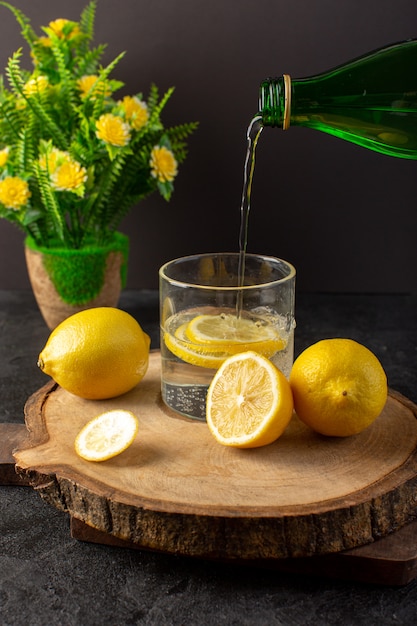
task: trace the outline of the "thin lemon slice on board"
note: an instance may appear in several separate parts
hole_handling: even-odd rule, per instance
[[[291,389],[287,378],[265,357],[251,350],[240,354],[230,356],[217,371],[208,389],[206,417],[209,429],[218,442],[224,445],[245,448],[258,447],[272,443],[282,434],[290,421],[293,413],[293,401]]]
[[[199,315],[190,320],[186,329],[186,334],[189,339],[197,344],[209,345],[214,349],[222,348],[231,355],[243,351],[252,350],[269,357],[285,347],[285,343],[279,335],[276,328],[257,319],[245,318],[230,314],[220,314],[216,315]]]
[[[78,455],[82,458],[89,461],[102,461],[107,460],[119,454],[128,448],[134,440],[138,431],[138,419],[131,411],[115,409],[101,414],[89,421],[81,430],[78,434],[75,440],[75,449]]]
[[[185,334],[187,323],[184,323],[175,330],[175,336],[168,333],[164,333],[164,341],[166,346],[173,354],[187,363],[198,366],[210,369],[216,369],[231,355],[222,349],[218,350],[214,347],[208,345],[196,344],[191,343]]]

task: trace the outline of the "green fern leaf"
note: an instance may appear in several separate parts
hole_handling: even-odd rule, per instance
[[[7,67],[7,74],[13,90],[17,96],[25,99],[28,106],[38,118],[39,120],[53,139],[58,147],[65,150],[66,144],[65,136],[59,127],[45,109],[37,95],[31,96],[25,96],[24,89],[25,82],[23,74],[20,69],[20,65],[19,61],[21,56],[21,49],[10,58]]]
[[[21,131],[24,125],[21,114],[10,101],[6,101],[0,106],[1,128],[1,135],[2,143],[6,144],[11,143],[19,139]]]
[[[86,36],[87,42],[92,42],[94,35],[94,29],[96,12],[97,4],[96,0],[92,0],[84,9],[81,14],[79,24],[80,29],[82,33]]]
[[[7,2],[1,1],[0,5],[5,7],[9,9],[13,14],[15,18],[19,24],[21,28],[21,33],[24,38],[30,46],[38,39],[37,35],[31,27],[29,19],[18,9]]]
[[[197,122],[190,122],[192,123],[187,123],[173,127],[167,128],[165,132],[173,143],[177,141],[182,141],[188,138],[191,134],[197,130],[199,123]]]
[[[100,174],[100,186],[94,202],[89,208],[85,215],[85,228],[87,233],[94,227],[100,230],[105,230],[108,219],[108,214],[111,197],[115,186],[121,176],[126,157],[121,151],[115,157]]]
[[[6,67],[6,73],[12,90],[17,97],[23,97],[23,89],[26,82],[24,75],[20,68],[20,59],[22,55],[22,49],[19,49],[11,56]]]
[[[33,144],[33,136],[30,130],[26,128],[22,130],[19,140],[16,145],[17,161],[20,172],[25,172],[30,171],[31,165],[34,161],[36,157],[36,150]]]
[[[160,103],[155,104],[152,110],[150,118],[150,123],[159,120],[160,115],[174,91],[174,87],[170,87],[164,94],[159,102]]]
[[[60,86],[60,92],[59,97],[60,107],[65,116],[70,118],[76,116],[73,110],[76,105],[76,100],[74,88],[75,87],[73,78],[63,51],[59,43],[59,38],[55,36],[51,36],[52,45],[51,46],[51,50],[57,66],[58,70]]]
[[[47,175],[44,170],[40,167],[38,162],[33,163],[33,168],[38,184],[40,193],[45,210],[49,216],[54,226],[53,230],[65,245],[66,241],[64,231],[64,220],[60,210],[60,206],[50,186]]]
[[[91,75],[96,73],[99,62],[105,51],[106,47],[105,45],[100,45],[95,48],[91,50],[86,51],[84,55],[77,59],[77,64],[75,67],[75,71],[77,76],[81,77],[84,75]]]

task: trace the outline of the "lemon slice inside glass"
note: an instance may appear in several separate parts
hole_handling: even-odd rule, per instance
[[[138,431],[138,419],[131,411],[116,409],[101,414],[89,421],[81,430],[78,434],[75,440],[75,449],[77,454],[82,458],[89,461],[102,461],[107,460],[119,454],[125,450],[133,443]]]
[[[230,314],[220,314],[218,315],[199,315],[190,320],[185,330],[185,334],[189,340],[196,344],[204,346],[210,346],[212,350],[222,350],[230,355],[249,350],[256,351],[267,357],[271,356],[285,347],[285,343],[278,333],[275,327],[258,319],[240,317]]]
[[[215,346],[201,344],[191,343],[186,334],[187,322],[177,328],[174,336],[168,333],[164,333],[164,342],[168,349],[176,356],[187,363],[198,366],[210,369],[217,369],[225,360],[230,354],[223,349],[219,349]]]
[[[230,356],[220,367],[213,378],[208,391],[206,416],[208,426],[215,439],[221,444],[241,448],[252,448],[270,444],[281,436],[291,419],[293,412],[293,401],[291,389],[288,380],[266,357],[251,351]]]

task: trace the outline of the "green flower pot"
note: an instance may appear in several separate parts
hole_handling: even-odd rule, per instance
[[[25,239],[25,254],[29,277],[37,303],[47,325],[51,330],[70,315],[85,309],[101,306],[117,306],[121,291],[126,283],[129,238],[121,233],[115,233],[112,241],[102,247],[92,244],[79,249],[53,248],[38,247],[30,236]]]

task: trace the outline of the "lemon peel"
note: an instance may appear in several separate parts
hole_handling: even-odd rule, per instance
[[[38,365],[43,372],[53,378],[62,388],[75,395],[88,399],[105,399],[118,396],[132,389],[142,380],[148,368],[150,339],[131,315],[119,309],[110,307],[98,307],[82,311],[71,316],[59,324],[52,332],[38,358]]]
[[[387,378],[381,363],[373,353],[363,345],[353,340],[344,338],[334,338],[320,341],[310,346],[302,352],[294,362],[289,380],[293,392],[295,409],[299,418],[312,429],[324,435],[344,437],[360,433],[371,424],[381,413],[386,402],[388,393]]]

